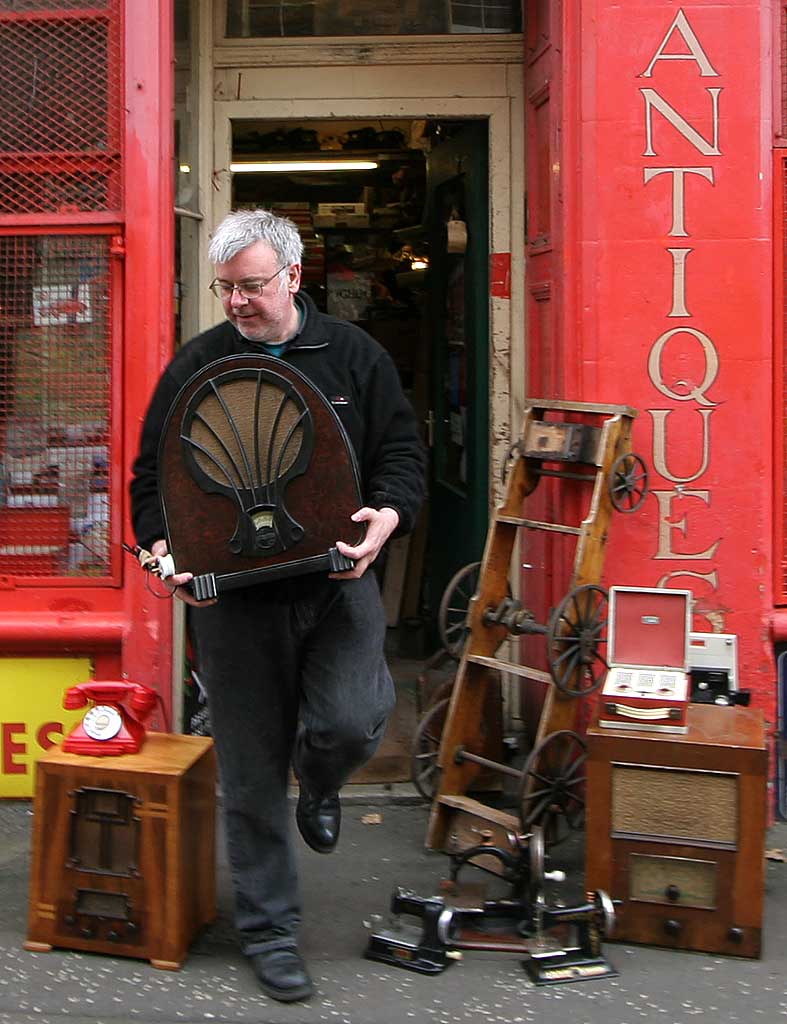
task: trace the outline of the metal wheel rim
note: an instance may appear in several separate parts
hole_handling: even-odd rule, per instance
[[[609,938],[614,933],[616,921],[616,914],[613,901],[605,890],[597,890],[594,895],[598,913],[601,919],[601,929],[603,936]]]
[[[586,744],[578,734],[569,730],[561,730],[551,734],[531,752],[525,764],[520,785],[518,804],[523,831],[531,832],[536,825],[543,828],[544,846],[554,846],[564,841],[570,834],[583,826],[585,805],[584,790],[585,776],[578,774],[586,759]],[[555,749],[562,743],[568,743],[568,753],[559,758],[559,771],[564,772],[561,776],[540,764],[546,749]],[[528,793],[528,780],[534,779],[537,786]]]
[[[528,847],[529,863],[529,884],[530,900],[534,901],[539,893],[543,891],[544,883],[545,857],[545,846],[543,829],[536,824],[531,830]]]

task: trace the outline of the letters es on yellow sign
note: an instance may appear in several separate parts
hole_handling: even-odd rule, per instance
[[[0,797],[31,797],[34,791],[34,765],[39,756],[62,740],[84,714],[84,709],[67,711],[62,706],[63,693],[67,687],[90,680],[93,666],[88,658],[0,658]]]

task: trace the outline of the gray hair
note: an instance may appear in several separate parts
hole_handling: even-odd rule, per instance
[[[208,248],[208,257],[212,263],[226,263],[240,252],[259,241],[264,241],[272,248],[282,265],[301,264],[303,245],[296,225],[290,220],[263,209],[232,211],[216,228]]]

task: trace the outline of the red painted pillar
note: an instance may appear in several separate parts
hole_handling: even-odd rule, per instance
[[[695,628],[739,634],[741,682],[772,722],[775,716],[774,664],[767,632],[772,611],[773,392],[772,313],[771,5],[727,0],[676,5],[662,0],[634,4],[589,0],[577,6],[578,23],[570,28],[582,42],[578,61],[566,66],[566,94],[578,97],[573,132],[576,156],[562,186],[578,196],[566,229],[566,274],[574,273],[568,315],[576,324],[580,341],[566,340],[567,358],[579,360],[583,399],[630,404],[642,411],[634,430],[634,447],[649,463],[652,489],[643,511],[629,519],[617,518],[606,561],[608,584],[685,587],[695,594]]]
[[[171,0],[126,0],[125,45],[126,68],[125,169],[125,274],[123,448],[124,465],[128,471],[136,453],[141,424],[151,392],[174,349],[173,308],[174,269],[173,158],[173,17]],[[129,560],[125,566],[124,591],[126,622],[122,652],[123,676],[155,687],[164,696],[171,721],[172,607],[169,600],[157,600],[146,587],[143,575]],[[126,509],[125,537],[132,538],[130,522]]]

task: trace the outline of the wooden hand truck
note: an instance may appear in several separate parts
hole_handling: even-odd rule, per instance
[[[475,591],[461,627],[465,635],[457,674],[449,698],[431,710],[428,738],[435,747],[415,751],[415,771],[420,772],[421,792],[434,794],[426,844],[453,854],[478,844],[480,834],[499,845],[513,844],[536,825],[544,829],[546,842],[553,845],[583,822],[585,742],[576,731],[580,698],[596,691],[605,677],[606,592],[599,586],[610,519],[614,509],[628,513],[639,508],[647,492],[647,470],[642,459],[630,451],[631,424],[637,413],[632,407],[532,399],[526,406],[520,439],[511,446],[506,462],[506,493],[491,522]],[[509,593],[509,568],[520,529],[577,537],[569,592],[543,623]],[[490,689],[499,686],[499,672],[548,684],[534,746],[522,771],[487,756],[496,724],[490,721]],[[579,526],[523,517],[523,507],[544,476],[589,486],[590,504]],[[500,810],[467,795],[481,774],[493,771],[519,779],[519,816]],[[499,646],[510,636],[545,636],[548,670],[495,657]]]

